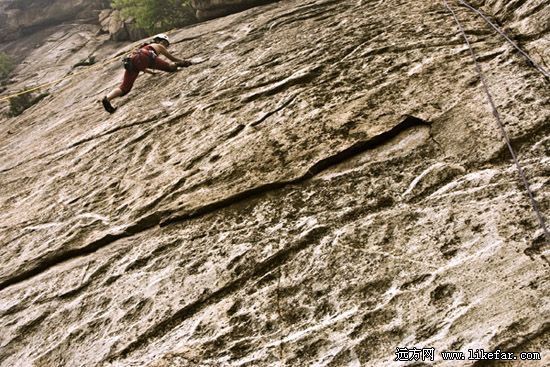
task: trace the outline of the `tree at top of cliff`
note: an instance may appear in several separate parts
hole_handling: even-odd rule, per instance
[[[152,33],[186,25],[196,22],[196,18],[188,0],[112,0],[112,7],[121,10],[123,15],[135,18],[136,22],[139,27],[143,28]]]

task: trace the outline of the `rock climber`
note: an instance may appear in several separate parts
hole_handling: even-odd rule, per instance
[[[169,37],[165,34],[159,34],[153,37],[153,42],[142,46],[137,50],[123,60],[125,71],[122,83],[120,86],[114,89],[106,96],[102,99],[102,103],[106,111],[113,114],[117,109],[111,105],[111,100],[118,97],[123,96],[129,93],[140,72],[145,72],[151,74],[156,74],[149,69],[154,69],[169,72],[173,72],[177,71],[178,67],[187,67],[193,64],[190,61],[177,58],[167,51],[170,44]],[[167,62],[158,56],[163,55],[172,62]]]

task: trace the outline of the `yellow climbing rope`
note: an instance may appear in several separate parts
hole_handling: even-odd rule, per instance
[[[63,77],[53,81],[36,86],[29,89],[8,95],[0,96],[0,102],[7,101],[12,98],[29,93],[52,86],[61,82],[61,81],[69,79],[80,74],[94,70],[96,67],[103,66],[115,60],[117,60],[120,55],[118,54],[111,58],[95,64],[92,67],[83,69],[83,70],[73,73],[67,75]]]

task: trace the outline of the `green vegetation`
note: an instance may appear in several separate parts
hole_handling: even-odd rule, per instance
[[[190,0],[112,0],[112,7],[119,10],[126,17],[133,17],[136,21],[137,25],[152,34],[158,32],[165,31],[173,28],[185,26],[197,22],[190,4]]]
[[[0,53],[0,80],[5,79],[6,79],[14,67],[14,65],[11,59],[5,54],[1,52]]]
[[[37,103],[44,98],[50,94],[48,93],[42,93],[37,95],[30,93],[26,93],[21,95],[10,98],[9,101],[10,105],[9,116],[14,117],[19,115],[28,108],[32,106]]]

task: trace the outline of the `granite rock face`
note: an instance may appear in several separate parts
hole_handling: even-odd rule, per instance
[[[0,42],[12,41],[21,37],[69,20],[88,21],[96,21],[99,10],[106,2],[99,0],[56,0],[52,1],[48,0],[0,0]]]
[[[15,73],[15,81],[29,79],[35,84],[41,82],[32,80],[37,74],[29,69],[42,67],[54,60],[54,67],[49,70],[54,74],[59,73],[58,66],[65,70],[65,61],[71,57],[70,53],[73,52],[79,56],[85,51],[90,55],[94,53],[93,44],[99,45],[105,41],[99,34],[98,19],[101,7],[108,5],[103,1],[81,1],[77,0],[63,1],[25,0],[0,0],[0,52],[7,54],[20,69],[25,71]],[[41,50],[42,54],[38,55],[37,50]],[[75,48],[66,47],[69,45]]]
[[[121,15],[120,11],[107,9],[100,14],[99,20],[102,28],[102,31],[109,34],[111,39],[115,41],[136,41],[146,37],[148,32],[138,27],[133,18],[126,18]]]
[[[49,88],[50,95],[16,118],[0,118],[0,330],[0,366],[395,366],[396,347],[435,347],[435,361],[425,365],[456,366],[457,361],[443,361],[440,352],[474,349],[541,352],[541,359],[525,366],[549,365],[549,247],[495,121],[462,36],[442,1],[288,0],[171,32],[173,53],[198,63],[177,73],[139,77],[131,94],[115,102],[120,108],[110,116],[97,101],[121,81],[120,55],[136,45],[118,50],[97,46],[101,61]],[[549,217],[550,83],[480,17],[453,0],[449,0],[474,47],[498,109],[544,216]],[[541,66],[550,56],[547,6],[536,0],[505,2],[472,2],[500,24]],[[18,69],[16,79],[63,77],[75,60],[62,59],[31,70]],[[492,363],[465,360],[461,365],[488,366]]]
[[[278,0],[191,0],[191,6],[195,9],[196,17],[200,20],[205,20],[220,17],[247,9],[256,6],[271,3]]]
[[[21,0],[0,0],[0,51],[7,54],[17,63],[24,62],[37,64],[42,64],[44,59],[51,59],[55,57],[66,59],[71,52],[87,51],[89,55],[94,54],[99,47],[109,39],[119,42],[136,41],[146,37],[147,33],[142,29],[138,27],[133,19],[122,17],[118,11],[110,9],[110,2],[106,0],[82,1],[75,0],[67,1]],[[76,39],[80,39],[72,49],[58,50],[57,42],[74,45]],[[43,53],[41,58],[36,55],[37,48]],[[65,67],[64,60],[57,63]],[[18,73],[27,77],[28,73]],[[89,41],[95,44],[85,44]]]

